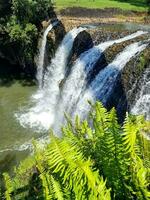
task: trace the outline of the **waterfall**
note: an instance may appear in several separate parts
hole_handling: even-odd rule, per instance
[[[57,25],[58,22],[54,22],[54,23],[49,25],[46,29],[43,35],[42,40],[41,46],[39,50],[38,64],[37,67],[37,73],[36,77],[38,81],[40,89],[41,87],[42,89],[43,74],[43,68],[44,62],[45,52],[47,40],[47,36],[50,31],[52,30],[55,25]]]
[[[47,70],[44,76],[43,84],[43,88],[38,90],[37,93],[32,96],[32,101],[33,107],[29,108],[28,108],[24,111],[15,114],[20,123],[23,127],[28,127],[35,128],[37,132],[38,131],[41,131],[48,130],[51,126],[53,124],[57,99],[59,95],[60,91],[59,85],[61,81],[65,78],[66,68],[73,44],[74,40],[78,34],[84,30],[86,29],[84,28],[78,27],[80,28],[75,28],[69,32],[67,33],[57,51],[55,56],[52,60],[50,65],[47,68]]]
[[[72,67],[69,73],[66,78],[67,67],[68,61],[71,54],[72,49],[74,40],[79,33],[86,29],[79,27],[79,28],[75,28],[68,33],[66,35],[57,50],[55,56],[47,67],[42,80],[43,86],[31,97],[30,107],[23,108],[22,110],[15,114],[20,123],[24,127],[29,127],[33,129],[38,132],[48,131],[51,126],[55,129],[59,129],[60,125],[63,121],[64,117],[64,111],[74,116],[74,115],[79,114],[83,117],[88,113],[89,109],[87,102],[87,100],[91,100],[93,102],[98,99],[105,103],[107,99],[111,93],[116,79],[119,73],[129,60],[144,49],[148,44],[135,43],[127,47],[124,51],[117,55],[116,59],[104,69],[100,71],[94,80],[87,86],[87,77],[93,70],[96,63],[106,49],[114,44],[117,44],[125,41],[130,40],[139,36],[148,33],[146,32],[140,31],[119,39],[105,42],[98,45],[81,54]]]
[[[131,109],[131,113],[137,115],[139,114],[144,115],[147,120],[150,120],[150,66],[145,72],[142,79],[141,80],[139,84],[140,88],[141,88],[139,93],[138,93],[136,97],[134,106]]]
[[[68,33],[67,34],[63,40],[61,45],[60,46],[57,51],[54,59],[52,59],[51,63],[47,68],[47,72],[45,73],[44,80],[44,89],[47,90],[47,88],[50,92],[52,89],[52,91],[56,89],[57,91],[60,81],[62,81],[65,77],[65,73],[68,60],[69,56],[71,53],[72,48],[74,40],[78,34],[84,30],[86,29],[81,27],[79,28],[75,28]],[[55,85],[51,85],[52,82]],[[55,88],[56,86],[57,88],[57,89]]]
[[[124,51],[117,55],[113,62],[108,65],[105,69],[101,70],[94,80],[92,82],[88,89],[87,89],[82,97],[81,96],[76,106],[76,111],[75,109],[74,115],[78,114],[83,118],[86,116],[90,108],[90,107],[87,102],[87,100],[91,100],[89,101],[93,102],[98,99],[102,101],[104,104],[106,103],[108,98],[113,90],[114,85],[118,75],[123,68],[130,60],[132,58],[138,53],[139,53],[145,49],[148,44],[141,44],[141,42],[137,43],[134,43],[125,48]]]
[[[64,117],[64,112],[71,113],[72,109],[77,106],[76,105],[79,97],[82,96],[82,92],[85,90],[87,77],[93,69],[96,63],[101,56],[104,51],[108,48],[114,44],[117,44],[125,41],[130,40],[143,34],[145,34],[148,32],[138,31],[137,32],[119,39],[105,42],[98,45],[81,54],[79,58],[76,61],[72,68],[70,75],[68,76],[63,88],[62,89],[61,93],[61,97],[59,101],[58,108],[59,115],[57,114],[56,113],[57,119],[54,119],[61,123]]]

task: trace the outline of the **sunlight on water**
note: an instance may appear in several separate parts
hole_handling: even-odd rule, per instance
[[[101,55],[106,49],[114,44],[117,44],[125,41],[130,40],[148,32],[138,31],[132,34],[116,40],[107,41],[96,46],[83,53],[76,61],[68,77],[65,79],[65,75],[69,56],[70,56],[74,40],[79,33],[85,29],[81,28],[75,28],[68,33],[67,33],[57,51],[55,56],[52,60],[50,65],[47,66],[47,70],[44,76],[43,83],[43,89],[39,88],[37,92],[31,96],[30,103],[29,107],[24,108],[20,111],[15,114],[16,117],[20,123],[24,128],[27,127],[33,128],[32,129],[37,132],[48,131],[51,127],[58,132],[60,126],[64,121],[64,112],[71,114],[79,114],[85,117],[89,110],[87,102],[87,98],[93,101],[99,99],[105,102],[113,87],[113,83],[117,76],[119,72],[134,55],[139,52],[146,48],[146,45],[141,45],[138,43],[133,44],[126,49],[120,54],[117,57],[114,61],[103,70],[99,72],[98,76],[96,78],[92,83],[88,90],[86,90],[86,78],[88,74],[92,71],[97,61]],[[62,87],[60,89],[60,81],[65,80]]]
[[[38,90],[37,93],[32,96],[33,103],[32,101],[33,106],[22,110],[22,111],[15,114],[16,118],[19,120],[20,124],[24,127],[28,127],[32,128],[36,131],[39,132],[44,131],[48,131],[51,126],[53,125],[55,114],[55,110],[57,106],[57,100],[59,96],[59,90],[60,92],[59,85],[60,81],[65,78],[66,68],[69,56],[71,53],[72,48],[74,40],[79,33],[84,30],[86,29],[83,28],[75,28],[68,33],[67,33],[58,49],[54,58],[52,59],[51,64],[47,67],[47,71],[44,76],[44,84],[43,88]]]

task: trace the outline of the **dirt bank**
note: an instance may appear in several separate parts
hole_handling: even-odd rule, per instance
[[[149,18],[146,12],[143,12],[127,11],[115,8],[97,9],[77,8],[78,7],[75,8],[69,8],[61,10],[58,13],[59,17],[62,21],[62,22],[65,26],[67,30],[69,26],[70,28],[77,26],[78,26],[82,24],[91,23],[112,23],[127,22],[145,24],[150,24],[150,16]]]
[[[71,8],[66,8],[59,11],[60,14],[64,16],[81,17],[95,17],[106,18],[113,17],[117,15],[132,16],[139,16],[144,15],[147,13],[145,12],[141,12],[129,10],[124,10],[117,8],[109,8],[99,9],[91,8],[93,9],[89,8],[75,7],[69,7]]]

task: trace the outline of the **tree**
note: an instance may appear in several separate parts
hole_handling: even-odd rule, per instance
[[[30,64],[34,65],[34,58],[37,52],[37,48],[38,36],[41,30],[41,22],[47,18],[49,18],[51,9],[52,9],[52,5],[51,0],[11,0],[13,1],[7,0],[8,1],[1,0],[0,5],[0,14],[3,13],[0,17],[0,31],[1,37],[0,46],[2,53],[4,49],[9,48],[3,52],[8,52],[12,50],[16,56],[14,56],[13,61],[15,61],[21,65],[25,66],[26,64]]]
[[[148,9],[148,13],[150,16],[150,0],[147,0]]]
[[[30,23],[37,24],[41,22],[41,20],[43,20],[49,16],[49,13],[51,9],[52,5],[51,0],[30,0],[32,1],[27,0],[21,1],[23,0],[12,0],[12,7],[13,15],[16,16],[18,22],[19,21],[21,23]]]
[[[5,17],[7,14],[8,16],[11,11],[11,5],[10,0],[0,0],[0,18],[3,17]]]

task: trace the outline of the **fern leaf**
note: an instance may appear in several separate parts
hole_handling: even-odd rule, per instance
[[[13,192],[13,188],[11,179],[9,175],[7,174],[9,173],[3,173],[4,180],[5,184],[5,196],[6,200],[11,200],[12,198],[10,197],[12,197],[11,193]]]

